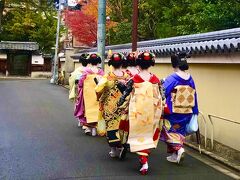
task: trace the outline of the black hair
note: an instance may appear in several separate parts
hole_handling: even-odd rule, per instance
[[[128,67],[128,63],[126,59],[124,59],[122,63],[122,68],[127,68]]]
[[[136,65],[138,65],[141,69],[145,70],[143,69],[148,69],[150,67],[155,65],[154,55],[152,53],[144,52],[142,53],[138,56],[138,57],[136,61]]]
[[[175,54],[171,56],[171,63],[173,68],[177,68],[179,64],[178,56]]]
[[[121,66],[125,63],[123,62],[126,61],[124,56],[122,54],[118,53],[114,53],[110,58],[108,62],[108,65],[111,66],[112,66],[117,69],[121,67],[123,67]]]
[[[180,53],[175,54],[171,56],[171,60],[172,66],[173,68],[177,68],[177,66],[180,70],[184,71],[189,69],[189,66],[186,59],[190,57],[188,53],[184,52],[180,52]]]
[[[90,54],[88,58],[88,63],[92,65],[97,65],[101,63],[101,57],[98,55],[94,53],[92,54]]]
[[[134,54],[133,53],[129,53],[126,58],[127,66],[132,66],[133,67],[137,65],[136,60],[136,58]]]
[[[86,67],[88,63],[87,56],[88,58],[88,54],[82,54],[79,59],[79,61],[82,65],[82,66]]]
[[[179,69],[183,71],[190,69],[189,68],[189,66],[186,60],[184,60],[180,62],[179,65]]]

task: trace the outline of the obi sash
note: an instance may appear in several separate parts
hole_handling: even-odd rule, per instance
[[[143,150],[152,148],[156,148],[158,143],[159,138],[157,137],[154,138],[155,134],[159,134],[160,130],[160,119],[162,112],[162,101],[161,96],[159,91],[159,87],[157,84],[153,84],[146,81],[141,83],[134,83],[134,89],[131,95],[129,106],[129,132],[128,143],[130,144],[130,148],[131,152],[135,152]]]
[[[89,74],[85,77],[87,78],[84,80],[83,94],[84,96],[85,112],[85,116],[87,119],[87,123],[93,123],[98,122],[98,117],[99,103],[98,103],[96,94],[95,89],[96,84],[94,80],[94,78],[98,75],[94,74]]]
[[[193,113],[192,109],[195,105],[195,98],[194,93],[195,95],[195,89],[187,85],[179,85],[175,87],[173,92],[171,93],[172,109],[173,113],[185,114],[192,113]]]

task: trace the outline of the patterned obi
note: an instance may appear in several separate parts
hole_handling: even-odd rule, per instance
[[[193,113],[192,109],[195,105],[195,89],[187,85],[177,85],[174,90],[171,94],[172,107],[172,111],[173,113],[186,114]]]

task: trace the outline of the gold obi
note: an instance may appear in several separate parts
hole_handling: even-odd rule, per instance
[[[172,100],[171,98],[172,104],[172,109],[173,113],[185,114],[192,113],[192,109],[195,105],[195,89],[194,89],[187,85],[177,85],[174,90],[171,94]]]

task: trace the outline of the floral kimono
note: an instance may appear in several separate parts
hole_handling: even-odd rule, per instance
[[[75,117],[79,118],[80,122],[84,125],[89,127],[93,126],[95,127],[98,121],[99,102],[98,104],[97,99],[97,98],[95,90],[96,84],[95,79],[100,79],[103,74],[103,72],[100,68],[97,73],[93,72],[90,68],[86,68],[79,80],[78,87],[78,96],[75,108],[75,114],[74,112]]]
[[[166,102],[166,106],[164,110],[164,123],[163,130],[161,135],[161,139],[167,143],[168,147],[168,152],[173,153],[179,150],[183,145],[183,143],[187,134],[186,131],[186,126],[190,121],[194,113],[196,116],[198,113],[198,109],[197,96],[194,82],[191,76],[187,80],[183,79],[175,73],[174,73],[165,79],[165,83],[164,81],[163,85],[165,89]]]
[[[126,145],[127,143],[128,136],[129,132],[129,109],[130,97],[130,93],[129,96],[126,97],[124,102],[120,107],[121,111],[122,109],[121,121],[120,119],[119,131],[121,142],[121,143]],[[133,74],[128,68],[125,72],[129,75],[130,78],[134,78],[132,77],[136,74]],[[139,74],[139,69],[138,72]]]
[[[110,147],[116,147],[121,146],[121,142],[119,134],[119,126],[121,115],[121,109],[118,108],[117,104],[122,94],[119,88],[118,89],[118,84],[119,82],[124,83],[127,81],[128,74],[124,73],[124,71],[122,76],[117,76],[112,72],[110,72],[103,77],[95,89],[97,93],[99,96],[100,112],[102,117],[105,121],[106,125],[106,136]]]
[[[132,78],[133,84],[133,89],[130,95],[129,110],[129,134],[127,143],[130,145],[131,152],[137,152],[140,156],[140,158],[144,157],[146,158],[150,153],[149,149],[158,147],[157,146],[161,129],[161,124],[160,120],[162,112],[162,99],[159,88],[160,82],[156,76],[152,74],[152,75],[149,81],[145,81],[137,74]]]
[[[150,153],[150,149],[156,148],[158,143],[160,134],[162,127],[162,121],[160,121],[162,113],[163,105],[161,93],[162,86],[159,79],[153,73],[148,81],[143,80],[140,75],[136,74],[134,77],[127,82],[127,86],[118,104],[121,105],[120,106],[124,104],[126,98],[130,97],[129,104],[129,110],[128,114],[129,122],[128,121],[129,126],[128,133],[127,142],[130,146],[130,152],[136,152],[139,156],[139,161],[143,166],[140,170],[142,174],[147,167],[148,157]]]

